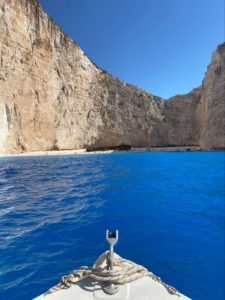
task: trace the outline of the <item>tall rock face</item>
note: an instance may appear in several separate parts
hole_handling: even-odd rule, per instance
[[[212,56],[212,61],[208,68],[206,75],[203,81],[202,88],[201,103],[199,109],[199,117],[201,120],[201,129],[200,144],[202,148],[225,148],[225,42],[219,46]]]
[[[184,95],[178,95],[171,98],[165,102],[164,109],[164,116],[163,121],[161,125],[161,135],[163,143],[163,146],[173,146],[186,145],[199,146],[200,130],[200,122],[198,114],[198,108],[200,103],[202,87],[194,89],[188,94]]]
[[[202,86],[183,96],[178,95],[168,100],[164,100],[111,76],[91,62],[80,48],[64,33],[60,29],[42,9],[37,0],[0,0],[0,153],[16,153],[30,151],[38,151],[114,146],[125,144],[138,147],[147,147],[177,145],[200,145],[204,148],[224,148],[224,82],[225,78],[224,63],[225,46],[221,45],[215,53]]]

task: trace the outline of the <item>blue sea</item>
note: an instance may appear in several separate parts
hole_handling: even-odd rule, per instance
[[[105,229],[119,229],[120,239],[115,251],[122,256],[145,266],[167,283],[176,287],[179,291],[196,300],[224,300],[224,292],[224,153],[220,152],[188,152],[184,153],[121,153],[88,155],[5,158],[0,158],[0,299],[32,299],[60,281],[61,276],[82,265],[91,265],[102,252],[109,248],[105,240]]]

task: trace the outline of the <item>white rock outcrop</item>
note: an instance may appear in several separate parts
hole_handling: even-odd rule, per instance
[[[203,148],[225,148],[224,130],[225,72],[225,44],[219,46],[213,57],[202,86],[183,96],[178,95],[168,100],[162,99],[113,77],[90,61],[78,45],[73,42],[53,21],[43,10],[37,0],[0,0],[0,153],[15,153],[31,151],[37,151],[106,147],[116,146],[124,144],[139,147],[199,145]]]

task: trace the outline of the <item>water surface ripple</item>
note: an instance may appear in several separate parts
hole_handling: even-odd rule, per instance
[[[169,284],[173,285],[193,299],[202,300],[224,299],[224,152],[203,152],[199,153],[119,153],[111,154],[44,157],[0,158],[0,299],[31,299],[57,283],[61,276],[82,265],[93,263],[98,255],[108,247],[104,241],[106,228],[118,228],[120,232],[120,241],[116,249],[121,255],[147,267]]]

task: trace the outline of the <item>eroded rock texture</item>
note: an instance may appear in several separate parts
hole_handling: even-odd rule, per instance
[[[152,95],[138,88],[115,78],[98,68],[68,36],[64,33],[60,29],[42,9],[37,0],[0,0],[0,152],[7,153],[16,153],[29,151],[67,149],[113,146],[124,144],[139,147],[148,147],[174,145],[199,145],[205,148],[218,148],[225,147],[224,129],[225,73],[224,59],[225,51],[225,44],[221,45],[214,54],[202,86],[183,96],[178,95],[167,101]]]
[[[219,46],[212,56],[212,61],[208,68],[206,75],[203,81],[202,88],[201,102],[199,110],[201,123],[201,128],[200,145],[204,148],[225,148],[225,42]]]

